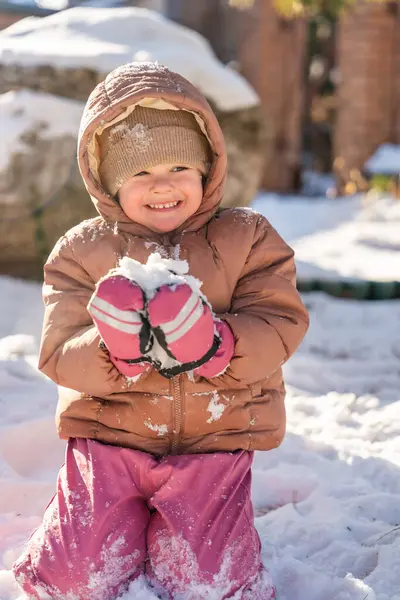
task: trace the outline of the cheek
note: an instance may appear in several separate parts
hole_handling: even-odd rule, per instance
[[[203,194],[203,189],[200,177],[199,180],[186,182],[185,189],[185,194],[190,200],[193,204],[200,205],[202,200]]]
[[[127,209],[128,210],[139,206],[139,201],[143,193],[140,185],[135,185],[134,189],[132,188],[128,188],[124,190],[120,190],[119,197],[120,204],[123,210]]]

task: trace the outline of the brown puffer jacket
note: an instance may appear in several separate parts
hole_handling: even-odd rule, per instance
[[[45,311],[39,368],[60,386],[57,421],[60,438],[83,437],[137,449],[158,455],[251,449],[267,450],[279,446],[285,431],[284,387],[281,366],[297,348],[308,328],[308,316],[295,287],[295,270],[292,252],[264,217],[244,209],[218,210],[226,177],[226,154],[222,133],[212,110],[198,91],[184,79],[162,67],[127,65],[114,71],[92,92],[84,112],[79,140],[78,159],[84,181],[100,215],[73,228],[56,244],[45,267],[44,301]],[[100,340],[86,307],[98,280],[117,264],[120,257],[129,256],[144,263],[154,251],[188,260],[191,275],[203,281],[203,290],[218,315],[229,323],[236,340],[235,355],[223,376],[208,380],[184,374],[167,381],[153,369],[134,383],[119,373],[99,345]],[[215,159],[207,182],[201,207],[181,228],[167,235],[157,234],[129,220],[113,199],[106,195],[98,180],[98,148],[96,137],[104,128],[124,117],[138,103],[160,109],[174,107],[190,111],[200,118],[213,150]]]

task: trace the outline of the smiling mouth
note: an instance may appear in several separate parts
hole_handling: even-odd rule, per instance
[[[161,204],[153,203],[147,205],[147,207],[153,210],[157,210],[161,211],[170,210],[178,207],[181,203],[181,201],[176,201],[174,202],[165,203]]]

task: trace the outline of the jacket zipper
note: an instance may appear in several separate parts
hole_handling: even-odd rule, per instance
[[[173,405],[174,417],[174,428],[172,433],[171,454],[178,454],[179,450],[180,435],[182,427],[182,397],[181,384],[182,376],[178,375],[172,378]],[[174,258],[173,251],[173,246],[168,235],[163,235],[163,244],[168,250],[168,255],[172,258]]]
[[[172,378],[174,410],[174,426],[172,442],[171,447],[171,454],[177,454],[179,449],[180,434],[182,427],[182,404],[181,381],[181,374]]]

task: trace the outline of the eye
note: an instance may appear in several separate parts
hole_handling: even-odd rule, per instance
[[[147,175],[150,173],[146,171],[142,171],[140,172],[136,174],[135,173],[135,177],[139,177],[142,176]]]
[[[188,170],[188,167],[182,166],[176,166],[171,169],[172,172],[179,172]]]

